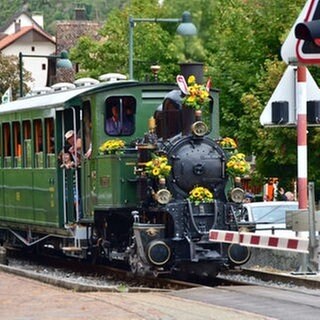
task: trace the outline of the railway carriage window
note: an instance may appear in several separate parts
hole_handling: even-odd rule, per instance
[[[22,153],[21,142],[21,130],[20,123],[18,122],[13,122],[13,143],[14,161],[14,167],[21,167],[21,157]]]
[[[34,120],[33,126],[34,124],[34,140],[35,160],[35,166],[38,167],[43,167],[43,160],[44,162],[43,155],[43,136],[42,121],[40,119]]]
[[[91,157],[92,149],[92,123],[91,110],[90,101],[85,101],[83,107],[83,137],[82,150],[85,155],[86,159]]]
[[[12,153],[11,152],[11,139],[10,124],[8,123],[4,123],[2,129],[3,147],[4,163],[4,167],[11,167],[12,158],[11,157]]]
[[[54,122],[53,118],[49,118],[45,119],[45,148],[47,155],[47,166],[50,167],[55,167],[56,163],[55,150],[54,140],[55,142],[54,133]]]
[[[53,118],[47,118],[49,119],[45,119],[45,141],[46,149],[47,153],[54,153],[54,131],[53,122]]]
[[[127,97],[111,97],[106,100],[106,110],[105,131],[108,135],[115,136],[128,136],[133,134],[135,130],[135,122],[136,104],[136,100],[132,97],[125,96]]]
[[[31,147],[32,149],[31,142],[31,122],[30,120],[26,120],[22,123],[23,143],[23,148],[24,162],[24,166],[30,168],[32,165],[32,152]]]

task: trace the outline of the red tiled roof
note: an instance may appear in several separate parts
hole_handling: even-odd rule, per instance
[[[0,40],[0,50],[2,50],[20,38],[28,33],[32,31],[36,32],[40,34],[47,39],[47,40],[53,42],[51,43],[55,43],[55,40],[45,32],[33,25],[33,26],[20,27],[22,28],[17,32],[13,34],[7,36]]]

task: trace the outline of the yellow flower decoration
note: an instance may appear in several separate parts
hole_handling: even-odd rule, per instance
[[[145,165],[145,172],[150,176],[156,178],[164,178],[168,176],[170,174],[171,170],[171,165],[168,164],[168,160],[166,156],[160,156],[152,155],[152,160],[148,161]]]
[[[227,169],[226,170],[229,175],[234,176],[242,176],[249,173],[250,171],[250,165],[245,159],[245,154],[241,153],[234,153],[230,158],[226,165]]]
[[[196,83],[196,80],[194,75],[190,75],[187,82],[188,84],[188,94],[183,98],[182,103],[184,105],[188,107],[196,110],[200,110],[203,109],[209,105],[210,98],[209,97],[209,93],[205,85],[199,84]]]
[[[237,145],[233,138],[227,137],[226,137],[222,139],[219,143],[222,148],[231,148],[236,149],[237,147]]]
[[[204,187],[198,186],[194,188],[189,192],[189,200],[197,205],[201,203],[209,203],[213,202],[213,193],[208,189]]]
[[[121,149],[124,148],[125,144],[125,143],[123,140],[115,139],[112,140],[108,140],[103,143],[99,148],[99,153],[102,154],[112,154]]]

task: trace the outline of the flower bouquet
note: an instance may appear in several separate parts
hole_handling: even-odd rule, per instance
[[[213,193],[206,188],[204,187],[198,186],[194,188],[189,192],[189,198],[188,198],[191,202],[197,204],[195,205],[199,205],[201,203],[212,203],[213,201]]]
[[[206,87],[205,85],[198,84],[197,85],[195,76],[191,75],[189,77],[187,82],[188,86],[188,92],[184,98],[182,100],[182,104],[187,107],[196,110],[201,110],[209,105],[210,100],[209,95],[209,91]]]
[[[171,170],[171,165],[168,164],[168,160],[166,156],[163,155],[161,156],[152,155],[152,160],[148,161],[145,165],[145,173],[151,177],[156,178],[164,178],[168,176],[170,174]]]
[[[114,154],[118,151],[124,148],[125,144],[126,143],[122,140],[118,139],[114,139],[112,140],[108,140],[103,143],[99,148],[99,153],[102,154]]]
[[[226,170],[228,174],[234,177],[237,176],[242,176],[249,173],[250,171],[250,165],[245,159],[245,155],[242,153],[235,153],[230,157],[228,162],[227,163],[227,168]]]
[[[219,142],[220,146],[224,149],[236,149],[237,147],[237,145],[233,138],[227,137],[226,137],[224,138]]]

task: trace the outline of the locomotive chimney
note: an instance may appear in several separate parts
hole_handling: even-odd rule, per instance
[[[197,83],[203,83],[203,68],[204,64],[200,62],[195,62],[191,63],[180,63],[179,66],[180,64],[181,73],[187,81],[187,80],[190,75],[194,75]]]

